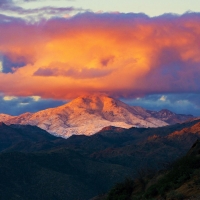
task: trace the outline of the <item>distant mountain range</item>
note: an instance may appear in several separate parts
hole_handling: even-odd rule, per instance
[[[18,116],[12,116],[4,114],[0,114],[0,120],[6,124],[11,124],[34,125],[39,127],[45,130],[54,135],[59,136],[66,138],[70,137],[72,135],[90,135],[94,134],[99,131],[104,127],[113,126],[125,128],[136,127],[159,127],[173,124],[177,123],[181,123],[187,120],[195,118],[191,115],[186,115],[176,114],[168,110],[162,110],[158,112],[146,110],[143,108],[135,106],[130,106],[120,101],[104,95],[87,95],[79,97],[68,103],[62,106],[55,108],[51,108],[34,113],[25,113]]]

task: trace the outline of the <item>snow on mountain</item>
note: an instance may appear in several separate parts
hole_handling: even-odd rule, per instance
[[[9,120],[13,118],[14,117],[6,114],[0,114],[0,122],[3,122]]]
[[[154,117],[166,122],[167,123],[172,124],[179,123],[185,121],[189,119],[194,119],[194,116],[190,115],[178,114],[172,112],[166,109],[163,109],[158,112],[154,111],[146,111],[148,112]]]
[[[66,138],[74,134],[77,135],[83,134],[86,135],[91,135],[97,132],[103,128],[107,126],[113,126],[125,128],[136,127],[156,127],[165,126],[170,124],[166,122],[155,117],[148,111],[140,107],[136,107],[130,106],[120,101],[104,95],[87,95],[79,97],[68,103],[62,106],[56,108],[52,108],[44,110],[34,113],[25,113],[21,115],[17,116],[11,116],[3,114],[0,114],[0,120],[7,124],[26,124],[35,125],[45,130],[54,135],[60,136]]]

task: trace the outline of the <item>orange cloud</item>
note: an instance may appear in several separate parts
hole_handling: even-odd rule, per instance
[[[138,95],[153,93],[194,92],[198,92],[200,88],[200,29],[199,25],[200,19],[200,14],[186,14],[182,16],[162,16],[155,18],[148,18],[147,16],[132,14],[108,14],[104,13],[100,14],[86,13],[67,19],[55,19],[37,24],[27,24],[22,21],[15,23],[16,21],[0,24],[0,52],[2,56],[7,56],[13,63],[18,57],[23,57],[27,64],[8,73],[0,73],[0,91],[10,96],[31,96],[35,95],[47,98],[65,99],[74,97],[81,94],[91,92],[104,92],[121,96]]]

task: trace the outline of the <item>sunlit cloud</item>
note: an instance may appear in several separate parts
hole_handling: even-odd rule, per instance
[[[39,96],[32,96],[32,99],[37,102],[38,101],[42,98]]]
[[[3,64],[1,60],[0,63],[0,73],[3,72]]]
[[[3,99],[5,101],[11,101],[15,99],[17,99],[17,97],[13,96],[4,96]]]
[[[70,99],[86,93],[103,92],[116,97],[123,97],[127,98],[138,97],[143,97],[150,94],[162,94],[160,101],[167,102],[166,93],[198,93],[200,89],[200,29],[199,25],[200,21],[200,13],[187,13],[181,16],[175,15],[167,15],[151,18],[143,14],[102,13],[98,14],[94,13],[84,13],[68,18],[56,18],[35,23],[28,23],[20,19],[14,18],[10,18],[8,22],[2,21],[0,24],[0,54],[7,59],[7,64],[3,60],[2,65],[5,70],[0,75],[0,91],[8,96],[39,96],[42,98],[65,99]]]
[[[166,101],[167,97],[164,95],[162,95],[159,100],[162,101]]]

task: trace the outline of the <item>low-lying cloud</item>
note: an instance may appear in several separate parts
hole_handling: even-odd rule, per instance
[[[67,101],[56,101],[52,99],[42,99],[34,97],[23,97],[21,98],[13,96],[3,96],[1,93],[0,96],[0,103],[1,113],[3,113],[13,115],[15,116],[16,115],[22,114],[26,112],[36,112],[44,109],[56,107],[64,104]]]

